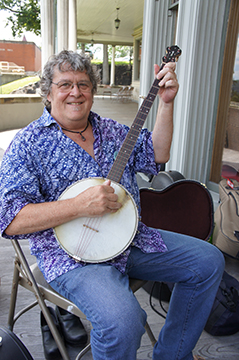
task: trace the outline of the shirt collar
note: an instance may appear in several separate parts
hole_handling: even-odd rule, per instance
[[[39,120],[39,126],[47,127],[53,124],[57,124],[58,125],[57,121],[53,118],[49,112],[46,107],[45,107],[43,111],[42,115]],[[96,123],[97,114],[91,111],[90,110],[89,119],[91,123],[93,127],[94,125],[95,127]]]
[[[49,112],[46,107],[45,107],[43,111],[42,115],[39,120],[40,120],[39,122],[39,126],[46,127],[50,126],[52,124],[57,124],[56,120],[53,118]]]

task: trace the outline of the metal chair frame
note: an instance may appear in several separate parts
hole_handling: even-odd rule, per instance
[[[11,240],[13,246],[16,254],[15,256],[13,278],[8,321],[8,328],[12,331],[15,323],[20,317],[22,315],[37,305],[39,305],[62,356],[63,360],[70,360],[69,354],[59,333],[52,319],[46,303],[48,301],[66,310],[70,311],[75,315],[82,319],[86,319],[86,317],[76,305],[53,290],[44,278],[36,263],[31,266],[30,267],[20,244],[18,240]],[[16,314],[15,313],[18,289],[19,285],[34,293],[36,300],[31,303]],[[146,281],[134,279],[130,279],[130,286],[133,292],[135,292],[144,285]],[[79,360],[90,350],[91,346],[89,342],[76,356],[75,360]],[[156,340],[148,323],[147,322],[145,328],[153,347],[156,342]]]

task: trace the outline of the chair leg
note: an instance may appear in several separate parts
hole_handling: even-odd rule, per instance
[[[149,322],[146,322],[145,327],[147,333],[151,342],[152,346],[154,347],[154,346],[157,341],[155,338],[155,337],[148,323]]]
[[[60,336],[56,326],[52,320],[50,313],[45,303],[42,295],[37,284],[29,266],[27,261],[17,240],[12,241],[12,242],[18,258],[24,272],[32,287],[34,291],[35,296],[45,319],[54,338],[62,356],[63,360],[70,360],[68,353],[64,344]],[[17,294],[15,294],[15,299],[13,299],[13,303],[11,311],[11,317],[13,311],[15,308],[14,300],[16,301]],[[18,273],[15,274],[16,278],[14,281],[19,278],[19,272],[17,268]],[[14,289],[13,292],[15,293],[17,289],[13,285]]]
[[[148,282],[146,280],[142,280],[133,278],[130,278],[129,281],[130,286],[131,290],[135,293],[138,290],[145,284]],[[155,338],[153,333],[148,323],[149,322],[146,322],[145,329],[148,335],[152,345],[153,347],[157,341]]]
[[[75,359],[76,360],[78,360],[82,358],[91,348],[91,344],[89,343],[84,349],[80,351],[80,352]]]
[[[8,318],[8,326],[9,330],[13,331],[14,322],[14,317],[16,305],[17,295],[18,287],[19,275],[19,271],[16,265],[16,261],[17,261],[15,258],[15,263],[14,267],[13,278],[11,294],[9,311]]]
[[[154,346],[157,341],[155,338],[149,325],[148,322],[146,322],[145,327],[147,333],[151,342],[152,346]],[[82,358],[91,348],[91,344],[89,343],[77,356],[75,359],[76,360],[78,360]]]
[[[37,300],[36,300],[27,306],[22,309],[16,314],[15,314],[17,298],[17,294],[19,285],[19,274],[20,264],[19,260],[16,255],[15,261],[13,277],[10,304],[8,318],[8,326],[9,330],[13,331],[13,328],[15,323],[18,319],[18,318],[29,310],[36,306],[38,304]]]
[[[14,268],[12,288],[8,320],[8,326],[10,330],[12,330],[15,322],[22,314],[37,304],[39,305],[45,319],[55,340],[63,359],[64,360],[70,360],[68,353],[56,327],[52,319],[49,311],[46,305],[43,297],[41,293],[25,257],[19,244],[15,239],[12,243],[15,249],[17,255],[16,256]],[[22,274],[21,268],[23,269],[24,275],[31,286],[33,288],[36,299],[36,301],[27,307],[25,308],[14,317],[15,313],[16,304],[18,287],[19,283],[19,270]],[[145,328],[153,347],[156,342],[156,340],[147,322]],[[91,344],[88,344],[77,356],[75,360],[81,359],[91,348]],[[132,286],[134,293],[140,286],[140,284],[135,284]],[[142,281],[141,284],[142,287]]]
[[[44,317],[48,325],[54,339],[62,356],[63,360],[70,360],[69,354],[68,353],[64,345],[57,329],[53,321],[52,320],[50,313],[43,299],[39,299],[39,305],[43,314]]]

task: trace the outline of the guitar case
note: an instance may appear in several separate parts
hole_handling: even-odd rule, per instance
[[[33,360],[32,356],[24,345],[20,340],[13,332],[8,329],[4,327],[0,327],[0,359],[3,360],[14,360],[12,359],[21,360]]]
[[[141,221],[148,226],[156,228],[175,232],[199,238],[200,239],[211,242],[214,224],[214,214],[212,196],[206,187],[198,181],[185,179],[182,174],[175,172],[160,172],[151,182],[149,186],[140,188],[141,214]],[[157,299],[168,301],[172,292],[168,289],[172,284],[166,284],[157,282],[149,281],[143,287],[150,295]],[[165,183],[165,187],[161,186]]]
[[[141,214],[141,220],[148,226],[156,228],[180,233],[196,237],[203,240],[210,241],[212,234],[214,221],[213,202],[210,193],[206,187],[198,181],[185,179],[174,182],[161,190],[150,188],[140,188]]]
[[[162,164],[161,167],[162,169],[158,174],[154,176],[146,174],[138,173],[137,172],[136,178],[137,176],[137,181],[139,188],[151,188],[155,189],[160,190],[166,187],[176,181],[183,179],[185,179],[183,175],[179,172],[175,170],[164,171],[166,165]]]

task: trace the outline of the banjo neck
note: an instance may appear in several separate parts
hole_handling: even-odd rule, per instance
[[[107,176],[107,179],[114,181],[118,183],[120,182],[122,176],[127,163],[135,145],[151,108],[156,97],[160,87],[159,85],[160,79],[155,78],[147,96],[143,101],[139,109],[128,133],[114,162],[114,163]],[[181,54],[181,50],[178,46],[175,45],[167,48],[165,56],[162,59],[162,63],[159,71],[161,71],[166,63],[171,62],[175,62]]]
[[[116,182],[119,183],[126,165],[135,145],[140,133],[141,129],[142,129],[148,114],[152,106],[157,94],[159,89],[159,84],[158,86],[160,80],[155,79],[146,98],[144,100],[139,110],[138,111],[129,131],[124,141],[111,169],[108,174],[107,178]]]
[[[119,202],[124,206],[116,213],[111,213],[98,217],[80,217],[71,221],[62,224],[54,228],[55,235],[61,247],[72,257],[77,261],[81,261],[91,263],[98,263],[110,260],[121,254],[130,244],[134,238],[138,228],[138,210],[132,196],[120,183],[123,172],[151,107],[159,90],[159,80],[155,79],[147,97],[144,100],[126,137],[111,169],[107,177],[112,183]],[[105,178],[93,178],[82,179],[71,185],[61,194],[59,200],[67,199],[71,198],[93,186],[105,183]],[[163,59],[162,69],[165,63],[171,61],[176,61],[177,57],[181,54],[181,50],[177,46],[167,47],[167,54]]]

